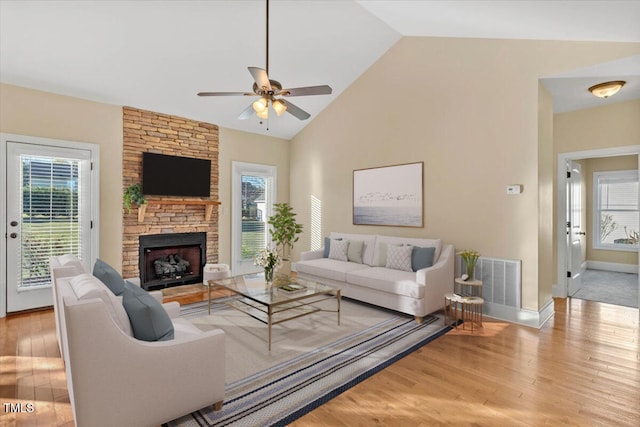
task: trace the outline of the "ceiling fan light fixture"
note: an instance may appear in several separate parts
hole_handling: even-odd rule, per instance
[[[268,100],[263,97],[252,103],[254,111],[259,114],[264,111],[268,110]]]
[[[281,100],[277,99],[272,101],[272,106],[278,116],[280,116],[286,111],[287,107],[285,103]]]
[[[268,119],[268,108],[265,108],[265,109],[261,111],[256,113],[259,118],[262,119]]]
[[[625,85],[626,81],[608,81],[610,82],[605,82],[592,86],[588,90],[595,96],[601,98],[607,98],[614,95]]]

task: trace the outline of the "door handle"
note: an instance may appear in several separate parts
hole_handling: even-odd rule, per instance
[[[12,233],[11,232],[10,237],[15,239],[16,237],[17,239],[17,233]]]
[[[582,235],[586,235],[586,232],[578,232],[575,234]]]
[[[10,224],[13,228],[14,227],[18,226],[18,222],[16,221],[11,221]]]

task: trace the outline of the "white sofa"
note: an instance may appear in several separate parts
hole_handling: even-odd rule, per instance
[[[325,257],[324,248],[302,253],[296,265],[296,270],[299,277],[317,281],[341,288],[343,296],[415,316],[419,323],[425,315],[443,308],[443,294],[453,291],[455,254],[453,245],[446,245],[439,239],[424,239],[362,234],[352,234],[332,232],[329,237],[332,241],[338,239],[363,243],[361,262],[345,261]],[[414,271],[406,271],[387,268],[383,254],[388,250],[388,245],[433,248],[433,266]]]
[[[54,296],[54,306],[58,338],[65,363],[68,389],[76,426],[156,426],[210,405],[217,409],[222,407],[225,383],[225,334],[220,330],[202,332],[186,320],[179,318],[180,306],[175,302],[162,305],[173,325],[174,339],[151,342],[134,338],[128,316],[122,304],[122,297],[116,297],[111,290],[98,279],[87,272],[87,268],[73,256],[65,255],[50,259]],[[162,293],[149,293],[161,302]]]

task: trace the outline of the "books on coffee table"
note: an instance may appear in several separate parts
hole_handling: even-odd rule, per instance
[[[306,287],[305,286],[298,283],[290,283],[277,287],[281,290],[290,293],[300,291],[306,289]]]

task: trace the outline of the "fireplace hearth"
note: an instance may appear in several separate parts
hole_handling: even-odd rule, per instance
[[[145,290],[156,290],[174,286],[203,282],[203,269],[206,262],[206,233],[169,233],[167,234],[145,235],[139,237],[139,266],[141,285]]]

